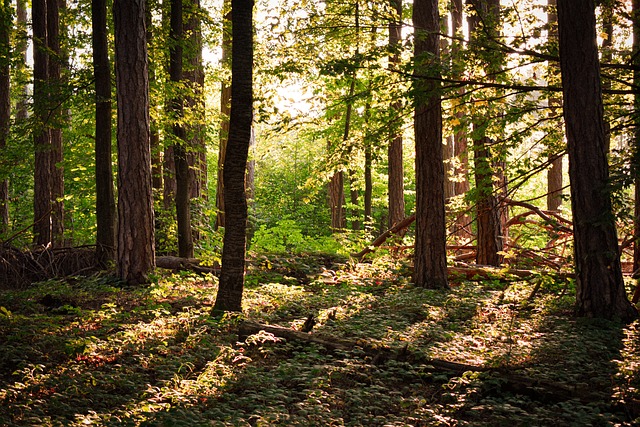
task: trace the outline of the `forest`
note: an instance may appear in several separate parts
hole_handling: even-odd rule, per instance
[[[90,0],[1,0],[0,15],[0,426],[640,426],[640,0]]]

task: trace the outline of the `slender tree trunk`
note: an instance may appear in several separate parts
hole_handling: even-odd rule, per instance
[[[35,165],[34,172],[34,243],[38,245],[50,245],[52,237],[52,205],[51,200],[52,188],[51,165],[51,143],[48,119],[48,64],[47,41],[47,0],[32,0],[32,17],[33,39],[34,112],[37,122],[34,131]]]
[[[116,212],[113,180],[111,139],[112,135],[111,73],[108,50],[107,15],[107,0],[92,0],[92,25],[93,61],[96,97],[95,158],[96,167],[95,171],[96,183],[97,255],[100,261],[104,263],[114,259],[115,251]]]
[[[344,189],[344,174],[341,170],[333,174],[329,182],[328,187],[329,200],[331,215],[331,228],[333,232],[337,232],[346,228],[346,217],[344,209],[344,202],[345,198]]]
[[[393,101],[390,106],[390,126],[388,154],[388,201],[389,205],[388,224],[389,228],[404,219],[405,215],[404,184],[403,155],[403,149],[401,109],[401,104],[397,101]],[[400,65],[400,54],[402,35],[402,0],[390,0],[390,5],[395,14],[389,25],[389,67],[393,70],[397,70]]]
[[[62,80],[61,69],[62,59],[60,43],[60,0],[47,0],[47,45],[49,53],[48,64],[48,78],[50,109],[49,115],[50,127],[49,131],[51,144],[51,182],[52,218],[52,242],[54,246],[64,246],[64,204],[63,200],[64,192],[63,148],[62,131],[63,112],[61,103],[62,97]]]
[[[115,28],[116,84],[118,115],[117,137],[118,145],[118,217],[117,274],[121,279],[130,284],[147,283],[155,262],[154,221],[152,192],[149,114],[148,68],[145,21],[145,0],[115,0],[113,7]]]
[[[22,72],[27,66],[27,54],[28,50],[27,35],[27,9],[26,0],[16,0],[16,15],[17,29],[15,49],[19,56],[20,60],[20,67]],[[20,97],[17,103],[16,110],[16,123],[22,123],[28,118],[28,104],[27,99],[29,95],[28,85],[25,83],[20,83],[23,85],[20,89]]]
[[[371,102],[372,82],[370,77],[368,87],[368,95],[369,97],[365,106],[365,110],[364,114],[367,133],[364,139],[364,154],[365,158],[364,165],[364,221],[365,229],[371,227],[372,217],[372,198],[373,190],[372,167],[373,160],[372,145],[372,137],[369,130],[370,128]]]
[[[225,229],[223,244],[222,265],[219,288],[213,311],[241,311],[244,280],[244,269],[246,248],[247,202],[245,191],[245,175],[253,118],[253,0],[232,0],[232,71],[230,125],[227,151],[224,164]]]
[[[634,180],[634,234],[635,238],[633,258],[633,267],[634,271],[640,269],[640,88],[640,57],[640,0],[633,0],[632,7],[633,43],[632,56],[635,67],[633,74],[634,94],[634,123],[635,127],[634,132],[634,144],[633,149],[634,155],[632,169],[635,173]]]
[[[550,166],[547,172],[547,209],[551,211],[558,211],[562,203],[563,173],[563,155],[552,155],[550,158]],[[556,0],[547,0],[547,13],[548,35],[549,41],[558,40],[557,25]],[[549,116],[553,117],[557,116],[558,108],[562,107],[562,102],[557,96],[552,94],[548,98]],[[549,63],[548,72],[551,76],[557,76],[559,72],[557,65]]]
[[[218,160],[217,177],[216,200],[217,215],[216,220],[216,228],[225,226],[224,184],[223,173],[229,133],[229,122],[231,102],[231,88],[227,80],[223,80],[221,88],[220,109],[221,116]],[[230,0],[224,0],[223,15],[222,44],[221,46],[222,52],[221,65],[226,69],[230,68],[231,59],[231,44],[232,22]]]
[[[609,177],[607,159],[599,62],[596,35],[595,7],[593,0],[577,2],[570,0],[558,0],[558,11],[560,58],[564,105],[564,114],[569,156],[569,171],[574,229],[574,248],[576,268],[577,300],[577,314],[581,316],[628,320],[635,318],[638,314],[627,298],[622,277],[617,236],[609,192],[607,186]]]
[[[176,177],[176,191],[175,202],[178,237],[178,256],[185,258],[193,258],[193,240],[191,228],[191,208],[190,204],[191,192],[191,177],[187,152],[185,127],[182,123],[184,116],[184,95],[178,92],[171,101],[171,108],[174,119],[172,129],[176,140],[173,149]],[[176,86],[182,82],[184,32],[183,17],[183,0],[171,0],[170,25],[170,62],[169,69],[170,79]]]
[[[470,187],[468,176],[468,149],[467,132],[462,127],[454,132],[454,140],[453,144],[454,150],[453,154],[455,161],[455,165],[452,172],[456,178],[454,184],[454,195],[459,196],[465,195],[469,191]],[[452,30],[453,35],[460,38],[464,37],[462,29],[463,23],[463,4],[462,0],[452,0],[451,4]],[[467,213],[460,213],[456,217],[454,234],[460,239],[468,239],[473,236],[470,230],[471,218]],[[458,44],[454,42],[452,48],[452,67],[459,79],[463,74],[463,61],[459,60],[461,50]],[[457,120],[461,123],[465,114],[461,108],[456,108],[454,113]],[[461,98],[465,93],[465,88],[460,88],[457,93]]]
[[[0,152],[3,153],[6,149],[7,139],[9,134],[11,113],[10,80],[10,61],[11,57],[10,34],[12,26],[11,3],[9,0],[3,0],[0,4]],[[5,236],[9,227],[9,195],[8,180],[5,176],[0,179],[0,235]]]
[[[439,81],[439,40],[440,24],[437,0],[414,0],[413,23],[415,30],[415,66],[417,75],[428,75],[434,79],[415,79],[415,114],[414,118],[416,157],[416,235],[414,261],[414,281],[417,286],[432,288],[447,288],[445,203],[444,196],[444,176],[442,134],[442,117]]]
[[[163,163],[162,148],[160,144],[159,126],[156,120],[150,117],[150,139],[152,171],[152,187],[154,192],[154,196],[163,194]],[[146,37],[148,49],[153,46],[155,34],[152,15],[150,8],[146,9]],[[155,62],[150,59],[148,63],[149,82],[153,82],[157,79]],[[150,95],[150,102],[153,102],[153,97]],[[152,111],[154,107],[152,103],[150,107]]]

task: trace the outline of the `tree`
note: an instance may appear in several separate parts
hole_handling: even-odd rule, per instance
[[[11,5],[9,0],[4,0],[0,5],[0,151],[6,150],[7,140],[9,133],[11,114],[10,81],[10,61],[11,55],[10,36],[10,32],[12,24]],[[7,178],[0,178],[0,233],[4,235],[8,231],[9,221],[9,191]]]
[[[557,211],[560,207],[562,203],[563,173],[563,156],[556,154],[549,157],[550,166],[547,172],[547,209],[551,211]],[[558,34],[557,27],[556,0],[547,0],[547,14],[548,34],[549,42],[552,43],[557,41]],[[553,117],[557,115],[556,111],[561,106],[561,102],[555,94],[550,94],[548,101],[548,106],[550,110],[549,116]],[[557,76],[558,71],[557,64],[550,64],[548,72],[551,78]],[[547,79],[552,81],[556,79]]]
[[[640,267],[640,92],[636,89],[634,96],[634,108],[635,112],[634,119],[634,154],[632,167],[635,173],[634,180],[634,241],[633,268],[636,272]],[[640,0],[633,0],[632,7],[633,47],[633,62],[636,67],[633,73],[633,83],[636,88],[640,87]]]
[[[92,0],[92,38],[96,104],[95,105],[95,149],[96,209],[97,232],[96,236],[97,254],[99,261],[104,262],[114,259],[115,249],[116,212],[113,182],[111,138],[112,134],[111,79],[110,64],[108,51],[107,16],[107,0]]]
[[[48,117],[51,152],[51,217],[52,243],[56,246],[62,246],[64,242],[64,173],[62,165],[63,155],[62,123],[63,119],[62,102],[63,95],[62,90],[62,55],[60,39],[60,15],[61,3],[64,7],[64,2],[60,0],[47,0],[47,38],[48,60],[48,72],[47,81],[49,96],[49,107]]]
[[[245,174],[250,141],[253,116],[253,0],[232,0],[231,6],[232,16],[232,71],[230,125],[223,173],[224,183],[225,227],[223,242],[222,265],[219,288],[213,311],[241,311],[244,282],[244,269],[246,248],[247,210],[247,202],[245,188]]]
[[[220,107],[220,111],[221,117],[217,173],[216,204],[217,211],[216,222],[216,228],[225,226],[224,184],[223,173],[229,133],[229,121],[231,101],[231,88],[227,79],[223,79],[221,84]],[[225,0],[223,6],[222,42],[221,47],[222,52],[221,59],[221,65],[226,69],[230,68],[232,20],[230,6],[230,0]]]
[[[414,260],[414,281],[417,286],[432,288],[447,288],[445,203],[444,196],[444,174],[442,136],[442,115],[439,82],[439,13],[437,0],[415,0],[413,12],[413,23],[415,31],[415,51],[414,58],[417,77],[414,83],[415,99],[414,123],[416,154],[416,236]]]
[[[193,240],[191,226],[191,208],[190,204],[191,194],[191,178],[186,141],[186,134],[183,121],[184,113],[184,96],[179,89],[174,88],[175,94],[171,102],[171,107],[174,122],[172,128],[175,139],[173,150],[176,179],[176,188],[175,203],[178,233],[178,253],[180,257],[189,258],[193,257]],[[170,25],[170,64],[169,68],[170,80],[178,87],[182,81],[183,77],[183,53],[184,37],[183,4],[182,0],[171,0]]]
[[[115,0],[113,6],[115,30],[116,85],[118,112],[117,137],[118,157],[118,214],[117,273],[120,278],[130,284],[139,284],[148,282],[148,276],[155,263],[154,221],[150,158],[150,132],[147,54],[145,19],[145,0]]]
[[[51,188],[52,184],[51,173],[51,142],[48,124],[48,93],[47,89],[48,71],[47,28],[47,0],[33,0],[32,5],[33,52],[33,78],[34,82],[33,95],[33,109],[37,121],[34,130],[35,165],[34,170],[34,244],[46,246],[50,244],[52,236],[51,212],[52,208],[51,199]]]
[[[563,93],[563,108],[568,149],[574,236],[574,246],[577,292],[577,312],[578,316],[631,320],[637,316],[637,312],[627,299],[621,272],[620,256],[614,218],[612,214],[610,194],[607,187],[609,176],[607,160],[600,69],[596,37],[595,5],[593,0],[577,2],[570,0],[558,0],[558,15],[560,63]]]
[[[388,194],[389,204],[388,225],[391,227],[405,218],[404,185],[403,154],[403,142],[401,130],[402,129],[400,116],[402,107],[399,100],[394,100],[390,106],[390,111],[392,118],[389,135],[388,158]],[[400,65],[400,58],[402,23],[402,0],[390,0],[390,4],[393,16],[389,23],[389,67],[396,71]]]

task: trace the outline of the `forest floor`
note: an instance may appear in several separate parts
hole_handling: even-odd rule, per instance
[[[435,291],[411,287],[406,262],[380,257],[369,263],[356,263],[324,256],[253,258],[247,277],[243,316],[210,317],[218,279],[189,274],[161,275],[147,288],[125,288],[105,275],[41,282],[25,289],[0,292],[0,426],[271,426],[571,426],[640,425],[640,328],[638,322],[628,325],[572,317],[575,294],[574,284],[541,274],[527,280],[515,280],[452,281],[451,291]],[[264,332],[239,339],[238,331],[243,319],[299,330],[311,314],[317,322],[309,336],[356,342],[352,349],[329,351],[320,345],[302,340],[289,340]],[[463,371],[428,363],[434,358],[480,368]],[[376,347],[385,351],[385,359],[371,355]]]

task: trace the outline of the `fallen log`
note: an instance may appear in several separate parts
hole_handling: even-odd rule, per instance
[[[461,267],[453,266],[448,268],[448,274],[459,277],[463,277],[468,280],[472,280],[476,279],[480,280],[491,279],[498,277],[502,277],[511,275],[521,278],[527,278],[540,273],[542,271],[517,269],[502,269],[485,266]],[[545,273],[555,276],[562,279],[575,278],[575,273],[550,271]]]
[[[418,365],[420,369],[425,371],[449,374],[456,376],[469,372],[476,372],[485,374],[497,379],[496,383],[500,385],[500,389],[514,393],[525,395],[544,402],[552,402],[578,399],[584,402],[591,402],[601,400],[603,396],[587,387],[570,386],[562,383],[539,379],[506,371],[507,368],[502,368],[479,366],[428,357],[408,350],[407,345],[398,350],[394,350],[388,347],[375,346],[363,340],[349,340],[331,336],[303,332],[281,326],[261,324],[253,321],[245,320],[239,326],[238,334],[240,341],[244,341],[249,336],[263,331],[287,340],[321,345],[331,352],[359,349],[367,356],[371,357],[373,364],[381,365],[390,360],[396,360]]]
[[[156,267],[177,271],[191,271],[200,274],[206,274],[210,273],[218,276],[220,268],[218,267],[200,266],[200,260],[195,258],[184,258],[172,256],[158,256],[156,259]]]

